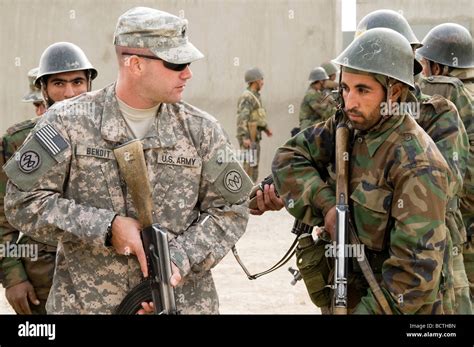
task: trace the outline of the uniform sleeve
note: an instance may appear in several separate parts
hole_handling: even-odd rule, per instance
[[[6,246],[7,244],[16,243],[19,237],[19,231],[12,227],[8,222],[5,215],[4,206],[4,200],[7,181],[8,179],[3,169],[0,169],[0,242]],[[4,272],[3,286],[7,288],[28,280],[23,264],[20,258],[16,257],[4,257],[0,259],[1,270]],[[9,156],[9,153],[13,153],[14,151],[6,136],[0,139],[0,167],[3,167]]]
[[[329,209],[336,205],[335,190],[327,182],[327,167],[334,159],[335,127],[335,118],[333,117],[324,123],[320,123],[313,127],[308,128],[291,139],[282,147],[278,149],[272,163],[272,170],[277,190],[282,198],[289,213],[306,224],[315,225],[320,221],[316,216],[321,215],[321,211],[325,215]]]
[[[72,152],[67,132],[59,116],[50,111],[43,117],[18,151],[16,157],[20,158],[24,155],[30,161],[15,160],[15,156],[8,161],[5,170],[9,178],[5,200],[5,209],[8,220],[15,227],[39,242],[49,243],[56,242],[61,238],[74,236],[85,242],[104,245],[107,226],[114,216],[115,212],[79,204],[65,196],[65,185],[68,179]],[[51,147],[51,140],[60,149],[60,153],[53,154],[40,144],[36,133],[48,125],[48,133],[42,133],[42,137],[52,132],[58,135],[47,140]],[[33,166],[38,166],[32,171]]]
[[[383,263],[381,287],[394,313],[411,314],[419,313],[424,314],[433,314],[438,297],[444,253],[446,247],[445,206],[447,185],[446,172],[435,167],[421,165],[393,178],[395,184],[390,215],[396,220],[390,232],[390,239],[389,258]],[[354,313],[371,314],[383,314],[372,293],[371,289],[356,307]]]
[[[334,105],[334,102],[331,96],[325,96],[321,93],[317,93],[308,105],[313,109],[314,113],[318,116],[317,122],[321,121],[325,121],[331,117],[335,113],[336,109]]]
[[[237,115],[237,135],[236,135],[240,145],[242,145],[243,140],[247,140],[250,139],[250,135],[247,124],[250,120],[250,115],[253,109],[253,105],[249,97],[242,96],[239,100],[238,104]]]
[[[172,259],[179,268],[183,276],[207,271],[216,265],[228,252],[235,244],[245,231],[248,220],[248,206],[247,199],[253,183],[236,160],[226,161],[221,158],[230,158],[231,148],[220,128],[216,125],[210,132],[209,136],[203,136],[205,143],[201,146],[206,149],[203,158],[203,171],[200,185],[198,203],[200,210],[200,217],[185,232],[170,241],[170,251]]]

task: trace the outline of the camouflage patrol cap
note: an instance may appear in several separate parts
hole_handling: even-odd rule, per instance
[[[325,62],[321,64],[321,67],[324,69],[328,76],[330,76],[334,74],[337,74],[338,70],[337,66],[334,63],[330,62]]]
[[[245,76],[244,78],[246,83],[249,83],[264,79],[262,71],[259,68],[255,67],[250,69],[245,72]]]
[[[386,28],[375,28],[367,30],[363,35],[356,38],[352,42],[333,62],[347,68],[366,72],[374,74],[378,74],[393,78],[414,88],[414,80],[413,76],[414,64],[415,59],[411,46],[406,38],[394,30]]]
[[[37,67],[30,70],[29,71],[27,76],[28,76],[30,92],[23,97],[21,101],[24,102],[40,102],[44,101],[42,94],[40,89],[35,86],[34,82],[38,74],[38,72],[39,68]]]
[[[318,68],[314,68],[310,73],[308,79],[309,83],[311,84],[317,81],[327,80],[330,78],[329,77],[325,70],[321,67],[316,67]]]
[[[118,46],[134,48],[147,48],[159,58],[172,63],[179,64],[190,63],[205,57],[193,44],[188,41],[187,31],[188,21],[165,12],[150,8],[144,7],[136,7],[127,11],[119,17],[114,35],[114,45]]]

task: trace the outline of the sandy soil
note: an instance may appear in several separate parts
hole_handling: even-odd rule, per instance
[[[213,270],[214,276],[220,299],[220,310],[222,314],[318,314],[319,310],[311,302],[301,281],[294,286],[290,284],[292,277],[288,270],[289,265],[296,268],[294,258],[286,265],[272,273],[251,281],[247,279],[231,252]],[[240,257],[251,273],[259,272],[265,270],[281,258],[293,241],[294,235],[290,233],[293,222],[293,218],[285,210],[276,212],[268,212],[261,217],[251,216],[246,232],[237,245]],[[14,313],[5,298],[4,289],[0,287],[0,314],[10,314]]]

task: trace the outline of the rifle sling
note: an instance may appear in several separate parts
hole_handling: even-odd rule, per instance
[[[369,285],[375,297],[377,302],[381,308],[385,315],[389,315],[393,314],[388,302],[382,291],[380,286],[377,281],[370,265],[366,257],[362,257],[362,261],[358,259],[358,263],[361,269],[363,274]],[[354,230],[354,228],[350,227],[350,239],[352,244],[356,245],[360,245],[361,243],[357,235]]]
[[[298,235],[292,244],[289,249],[281,259],[271,267],[266,270],[256,274],[250,274],[250,273],[242,262],[235,246],[232,249],[233,254],[240,266],[247,276],[249,280],[253,280],[257,278],[272,272],[276,270],[284,265],[292,258],[295,253],[298,240]]]

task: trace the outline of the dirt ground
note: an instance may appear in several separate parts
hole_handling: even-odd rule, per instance
[[[311,302],[301,281],[294,286],[290,284],[292,277],[287,270],[289,266],[296,267],[294,258],[286,265],[272,273],[251,281],[247,279],[231,252],[216,266],[213,272],[220,299],[220,314],[319,314],[319,310]],[[246,233],[237,244],[237,249],[242,260],[251,273],[259,272],[265,270],[279,260],[288,249],[295,236],[290,232],[294,219],[283,209],[277,212],[268,212],[261,217],[251,216],[249,222]],[[5,298],[4,289],[0,287],[0,314],[10,314],[14,313]]]

